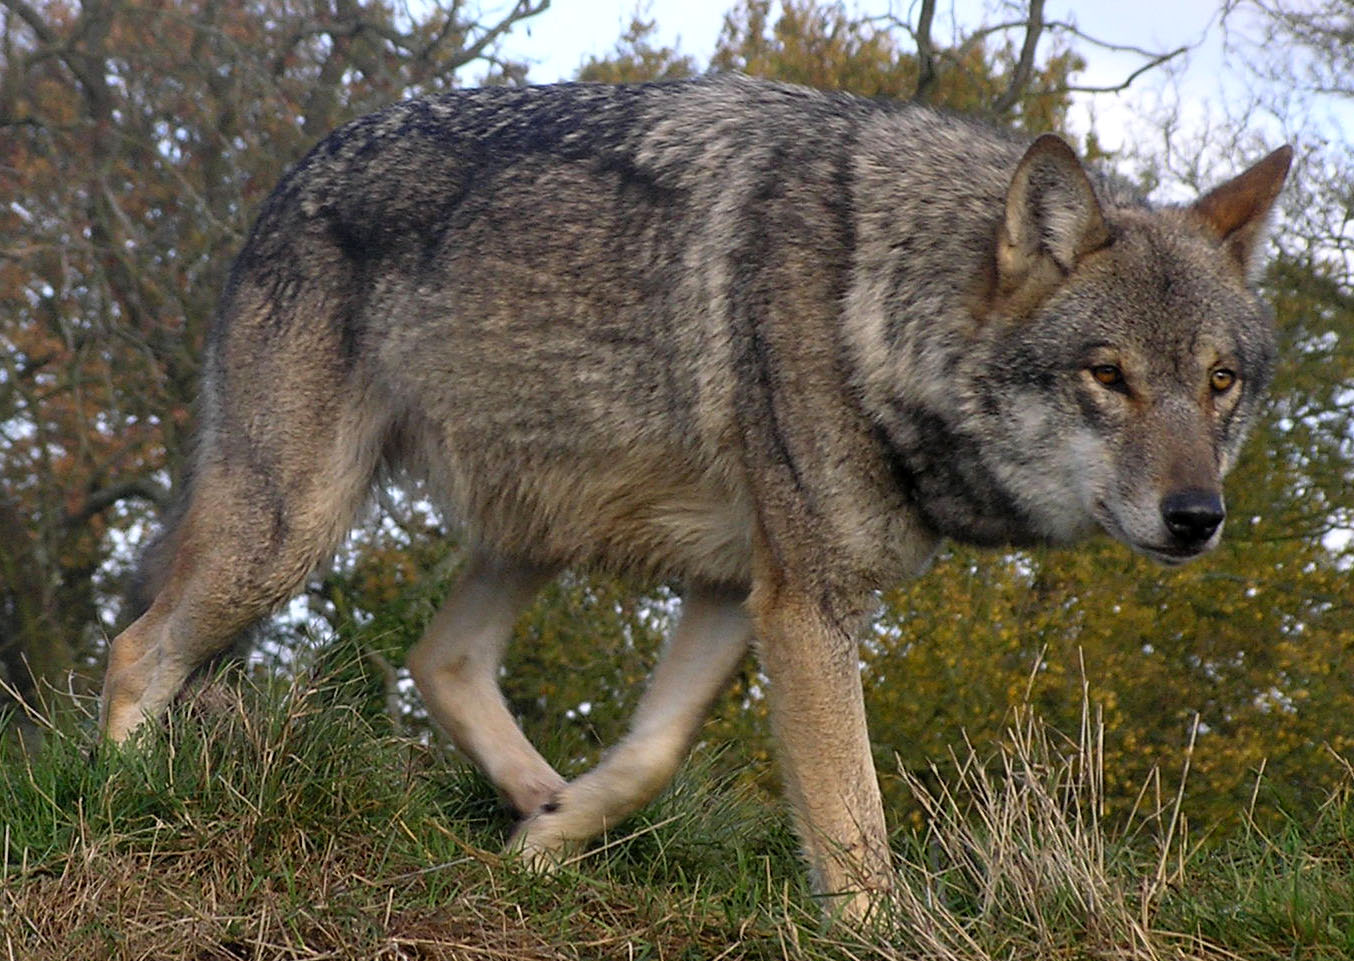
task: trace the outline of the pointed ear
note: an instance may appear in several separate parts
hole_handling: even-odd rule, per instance
[[[1192,215],[1220,240],[1244,275],[1251,280],[1258,265],[1258,252],[1262,244],[1273,205],[1284,183],[1292,162],[1293,150],[1289,145],[1274,151],[1248,170],[1204,195],[1190,208]]]
[[[1097,197],[1082,165],[1068,145],[1054,134],[1044,134],[1034,141],[1018,164],[1006,197],[1004,220],[997,240],[997,296],[1021,313],[1037,305],[1058,287],[1064,278],[1086,254],[1106,246],[1110,238]]]

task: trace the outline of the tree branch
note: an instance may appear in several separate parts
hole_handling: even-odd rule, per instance
[[[1148,59],[1121,83],[1108,86],[1066,85],[1050,89],[1049,93],[1110,93],[1125,90],[1141,75],[1193,49],[1197,44],[1184,45],[1164,53],[1131,45],[1112,43],[1087,34],[1067,20],[1043,20],[1045,0],[1031,0],[1029,17],[1023,20],[1010,20],[980,27],[968,34],[954,48],[936,49],[932,35],[935,0],[923,0],[916,28],[892,13],[866,18],[870,22],[886,22],[908,34],[916,44],[920,76],[913,100],[925,101],[938,81],[941,63],[952,66],[961,65],[974,49],[993,35],[1023,28],[1025,33],[1022,47],[1007,88],[992,106],[991,113],[998,114],[1009,111],[1026,91],[1032,79],[1038,42],[1044,33],[1065,33],[1107,51],[1134,54]]]
[[[1056,92],[1103,93],[1121,92],[1126,89],[1142,74],[1186,52],[1189,47],[1180,47],[1173,51],[1159,55],[1132,72],[1123,82],[1117,85],[1096,87],[1097,86],[1067,85],[1057,88]]]
[[[448,68],[454,70],[481,57],[488,47],[508,30],[519,20],[534,16],[545,11],[551,5],[549,0],[518,0],[512,10],[498,23],[486,30],[485,34],[449,61]]]
[[[912,99],[917,102],[925,102],[929,99],[937,84],[938,78],[935,61],[935,49],[932,34],[932,29],[936,4],[934,0],[922,0],[915,36],[918,64],[918,80]]]
[[[1015,105],[1028,87],[1033,73],[1035,55],[1038,43],[1045,26],[1043,19],[1044,0],[1030,0],[1029,12],[1022,49],[1006,90],[999,96],[990,109],[992,113],[999,115],[1008,113]]]
[[[1066,21],[1052,20],[1047,22],[1046,26],[1049,30],[1063,32],[1107,51],[1125,53],[1129,53],[1148,58],[1157,58],[1174,56],[1195,47],[1198,43],[1185,45],[1167,54],[1162,54],[1158,51],[1150,50],[1133,45],[1117,44],[1094,37],[1086,33],[1072,23]]]
[[[171,499],[169,492],[161,485],[149,477],[139,477],[118,482],[92,492],[87,496],[83,505],[76,511],[67,513],[64,519],[68,526],[77,526],[97,514],[123,500],[133,498],[146,500],[163,510],[169,506]]]

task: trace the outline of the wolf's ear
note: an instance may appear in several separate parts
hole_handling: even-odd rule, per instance
[[[1257,254],[1264,238],[1272,207],[1284,183],[1293,158],[1293,149],[1286,145],[1272,152],[1254,166],[1200,198],[1190,209],[1194,217],[1221,240],[1237,265],[1248,279],[1252,278],[1257,265]]]
[[[996,255],[997,298],[1018,313],[1030,309],[1046,298],[1085,255],[1106,245],[1110,238],[1097,197],[1082,165],[1068,145],[1054,134],[1044,134],[1034,141],[1020,161],[1007,192],[1003,223],[998,235]]]

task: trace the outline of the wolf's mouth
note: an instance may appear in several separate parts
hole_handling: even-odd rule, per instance
[[[1134,550],[1168,567],[1178,567],[1202,555],[1210,549],[1211,541],[1192,546],[1164,545],[1140,541],[1129,535],[1103,502],[1096,501],[1094,515],[1097,521],[1110,536]]]
[[[1176,567],[1196,558],[1206,552],[1206,548],[1202,547],[1197,549],[1171,548],[1143,545],[1135,545],[1136,550],[1167,566]]]

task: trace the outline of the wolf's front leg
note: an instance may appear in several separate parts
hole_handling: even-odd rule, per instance
[[[520,813],[528,814],[565,783],[522,733],[503,698],[498,685],[498,672],[515,621],[552,572],[478,553],[471,557],[460,579],[408,657],[408,666],[431,717],[465,755],[471,758]]]
[[[537,811],[523,821],[510,843],[532,865],[545,870],[576,851],[582,843],[613,826],[654,798],[666,786],[689,750],[711,705],[748,649],[750,629],[742,591],[693,584],[684,596],[680,620],[637,708],[631,731],[594,769],[556,791]]]
[[[750,601],[761,664],[769,679],[770,715],[786,790],[809,864],[814,890],[828,899],[827,912],[858,920],[870,914],[878,899],[892,889],[893,879],[882,802],[870,750],[859,670],[857,644],[851,631],[821,606],[814,594],[778,585],[757,584]]]

